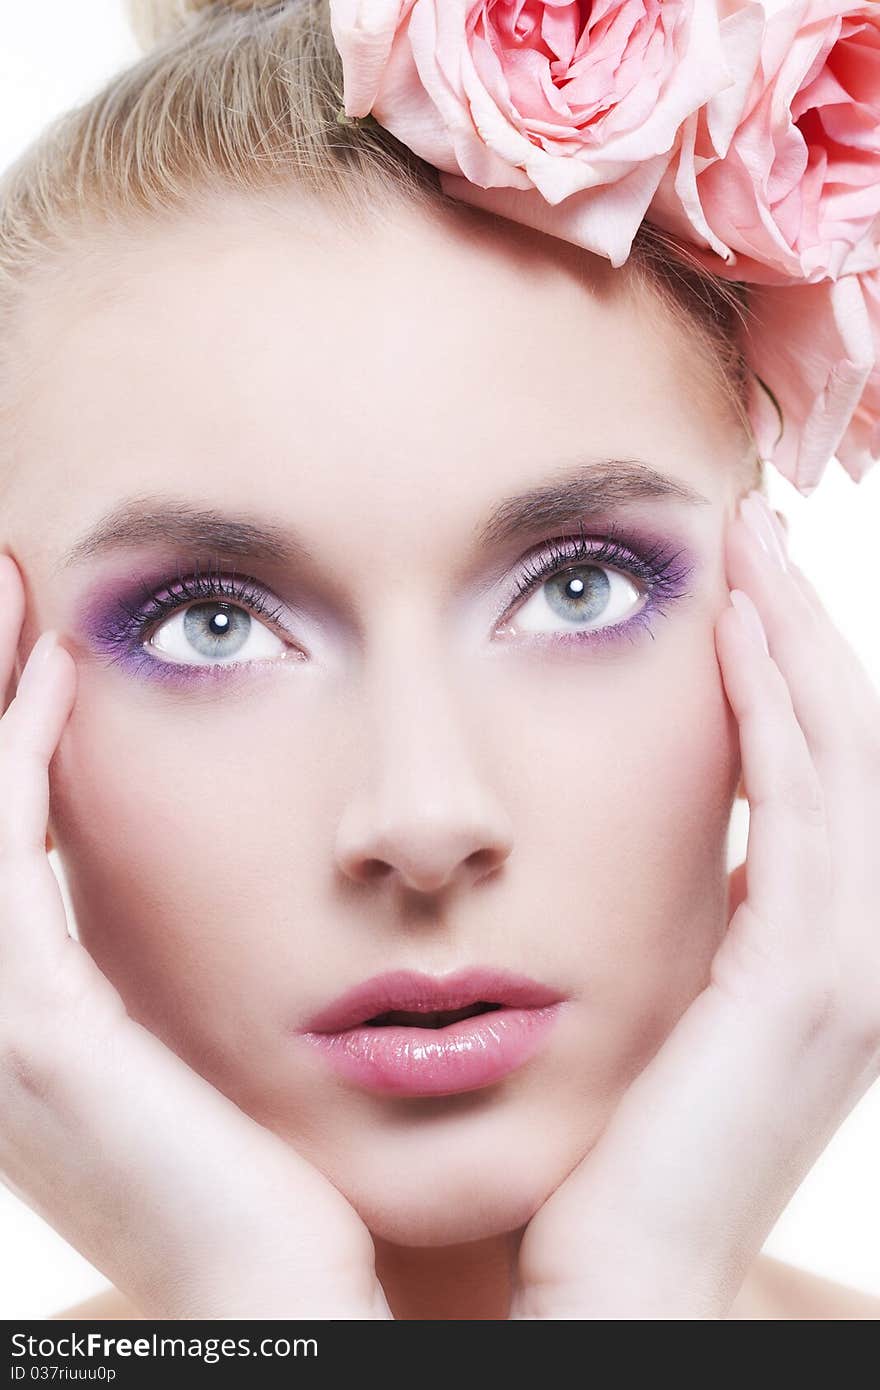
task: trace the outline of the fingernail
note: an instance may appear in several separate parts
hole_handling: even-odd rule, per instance
[[[753,491],[740,501],[740,515],[768,558],[779,568],[784,571],[788,569],[785,552],[768,514],[769,510],[761,497]]]
[[[753,602],[745,592],[734,588],[730,593],[731,602],[739,614],[750,637],[761,645],[765,653],[769,655],[769,648],[764,628],[757,609]]]
[[[58,634],[56,630],[46,630],[38,639],[31,650],[19,681],[17,689],[27,692],[38,683],[45,669],[46,663],[57,646]]]

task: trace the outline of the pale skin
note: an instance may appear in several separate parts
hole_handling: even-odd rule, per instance
[[[110,249],[62,294],[34,296],[20,325],[23,375],[4,523],[0,633],[2,812],[0,1174],[115,1285],[108,1300],[60,1316],[408,1318],[877,1317],[877,1301],[765,1259],[760,1246],[819,1153],[880,1072],[878,883],[861,830],[880,811],[880,708],[868,677],[798,567],[777,567],[738,514],[742,442],[721,400],[699,389],[681,331],[598,263],[583,285],[568,252],[525,230],[483,237],[411,210],[353,236],[291,199],[255,211],[234,203]],[[161,539],[61,569],[63,552],[120,500],[163,493],[231,516],[268,517],[303,536],[314,561],[295,577],[262,560],[229,563],[289,603],[308,664],[280,662],[281,636],[261,664],[199,689],[163,686],[99,658],[81,605],[126,575],[215,558]],[[501,641],[493,599],[533,549],[573,530],[559,526],[474,555],[472,538],[492,507],[585,456],[640,460],[704,496],[699,507],[668,497],[629,502],[618,520],[642,524],[694,557],[692,579],[651,630],[606,648]],[[401,965],[440,974],[476,962],[504,965],[566,990],[567,1012],[541,1053],[500,1084],[464,1095],[392,1103],[340,1082],[290,1036],[290,1026],[366,975]],[[727,882],[724,837],[738,788],[752,806],[747,864]],[[56,844],[67,871],[81,941],[71,937],[46,845]],[[767,655],[729,604],[732,587],[753,601],[770,641]],[[59,639],[30,682],[18,678],[41,632]],[[602,538],[608,518],[589,515],[585,534]]]

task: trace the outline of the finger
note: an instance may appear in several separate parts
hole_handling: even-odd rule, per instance
[[[743,778],[750,809],[746,875],[748,903],[772,934],[783,933],[791,946],[820,914],[816,911],[828,900],[831,865],[823,788],[793,706],[789,687],[774,659],[750,633],[733,604],[722,612],[716,625],[716,644],[725,690],[738,724]],[[757,614],[747,595],[739,596],[755,619]]]
[[[11,980],[40,980],[57,961],[59,948],[70,939],[60,888],[44,851],[49,804],[49,765],[72,707],[76,685],[75,661],[57,642],[57,633],[44,633],[31,650],[14,698],[0,721],[0,884],[0,967],[4,989],[11,988]]]
[[[811,901],[811,910],[805,910],[804,929],[812,922],[820,929],[812,938],[813,952],[803,954],[802,968],[836,977],[849,993],[854,1019],[863,1014],[868,1020],[868,1035],[875,1012],[876,985],[867,985],[867,1008],[859,1007],[858,997],[866,992],[865,981],[876,977],[876,914],[868,906],[877,900],[878,872],[867,829],[880,819],[880,697],[853,651],[831,621],[812,586],[789,562],[785,571],[773,565],[765,550],[753,540],[748,528],[739,523],[739,535],[730,537],[732,550],[741,545],[769,641],[771,657],[784,678],[798,725],[803,732],[821,792],[810,793],[807,783],[796,782],[794,796],[804,796],[801,822],[816,821],[816,835],[799,834],[798,874],[807,891],[792,884],[792,894]],[[751,833],[747,864],[774,853],[758,833],[753,853]],[[766,928],[755,933],[755,941],[766,948],[772,937]],[[751,908],[757,906],[750,875],[748,897]],[[811,865],[808,860],[811,841],[817,857]]]
[[[855,690],[866,697],[869,703],[878,698],[878,691],[867,669],[856,651],[834,622],[816,588],[801,568],[789,556],[788,565],[792,578],[811,606],[821,624],[825,625],[826,636],[830,636],[830,643],[835,643],[841,662],[841,673],[854,683]]]
[[[25,611],[25,595],[20,573],[17,565],[10,555],[0,554],[0,687],[4,692],[4,712],[15,695],[14,663]]]
[[[864,741],[880,723],[880,704],[866,673],[856,676],[856,656],[814,596],[810,596],[790,567],[782,569],[762,547],[742,517],[755,515],[755,502],[745,498],[742,515],[731,523],[726,540],[728,578],[732,587],[746,591],[760,613],[772,654],[789,687],[795,713],[824,784],[827,780],[829,794],[845,803],[850,794],[849,771],[864,758]]]
[[[42,633],[32,649],[22,673],[15,697],[0,722],[0,757],[3,795],[0,799],[0,857],[7,861],[44,848],[49,806],[48,767],[72,707],[76,684],[75,663],[69,653],[59,645],[56,631]]]
[[[18,663],[16,655],[26,608],[25,592],[19,568],[13,557],[7,554],[0,554],[0,688],[3,692],[3,700],[0,714],[6,711],[15,696],[18,677],[15,670]],[[52,835],[47,831],[45,846],[47,854],[53,847]]]
[[[789,542],[789,523],[787,517],[777,509],[771,507],[767,502],[767,508],[770,519],[781,545],[790,573],[798,584],[804,596],[819,617],[830,619],[820,597],[791,556]],[[764,496],[757,490],[752,490],[752,495]]]

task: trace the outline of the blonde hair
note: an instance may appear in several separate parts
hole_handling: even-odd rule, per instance
[[[293,184],[311,192],[352,225],[400,201],[502,227],[505,220],[448,197],[441,191],[438,172],[368,116],[352,124],[342,118],[342,65],[331,31],[327,0],[128,0],[128,13],[144,55],[84,102],[53,121],[0,179],[0,413],[5,409],[15,367],[14,326],[28,283],[63,263],[68,249],[82,254],[89,235],[105,243],[139,221],[171,217],[176,210],[192,210],[214,193],[233,188],[246,194]],[[746,411],[747,369],[738,344],[737,326],[747,311],[745,287],[725,282],[703,270],[686,250],[657,228],[643,222],[625,268],[632,284],[656,295],[695,347],[693,391],[720,388],[749,444],[747,485],[759,486],[761,474]]]

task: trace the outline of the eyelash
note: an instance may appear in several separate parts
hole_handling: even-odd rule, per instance
[[[596,566],[609,565],[642,580],[647,587],[648,602],[634,615],[622,622],[595,629],[561,635],[548,633],[544,640],[566,643],[573,642],[603,645],[627,636],[632,642],[639,631],[646,631],[653,637],[651,626],[655,615],[664,616],[671,601],[687,594],[683,586],[691,571],[686,563],[676,564],[682,554],[661,542],[639,553],[617,538],[614,525],[597,543],[587,537],[582,523],[576,536],[551,542],[525,563],[517,581],[513,606],[518,607],[542,584],[566,569],[585,564]],[[530,641],[543,639],[531,635]],[[505,615],[512,607],[508,603]]]
[[[217,570],[200,573],[197,565],[194,575],[182,576],[179,567],[176,580],[153,592],[143,583],[141,605],[131,604],[122,599],[118,600],[116,615],[105,638],[111,651],[118,651],[118,660],[134,657],[136,674],[145,669],[149,675],[164,678],[196,679],[213,676],[228,676],[230,671],[251,663],[212,664],[186,667],[181,663],[161,661],[147,654],[144,645],[151,630],[192,602],[224,601],[241,606],[262,619],[284,630],[280,618],[284,611],[283,604],[273,605],[267,593],[258,583],[245,577],[237,578],[234,571],[228,576]]]
[[[617,538],[614,527],[597,542],[588,538],[582,523],[577,535],[545,543],[544,548],[525,561],[516,580],[513,598],[507,602],[500,618],[505,618],[548,579],[580,564],[611,565],[640,580],[647,586],[648,601],[636,614],[619,624],[568,634],[546,634],[545,641],[599,644],[615,641],[626,635],[632,640],[639,630],[647,630],[653,638],[651,627],[654,614],[664,615],[668,603],[687,592],[681,587],[690,572],[689,566],[676,564],[682,552],[660,543],[639,553]],[[184,577],[178,569],[177,579],[152,593],[145,583],[140,606],[118,600],[119,617],[111,623],[112,631],[104,636],[108,646],[120,653],[120,659],[134,656],[137,672],[145,668],[156,677],[192,679],[228,675],[230,670],[261,663],[210,664],[203,666],[161,661],[147,655],[144,644],[151,629],[192,602],[216,600],[234,603],[285,631],[280,619],[284,606],[273,604],[265,590],[255,581],[209,570],[201,574],[197,566],[194,575]],[[528,640],[541,640],[540,634]]]

